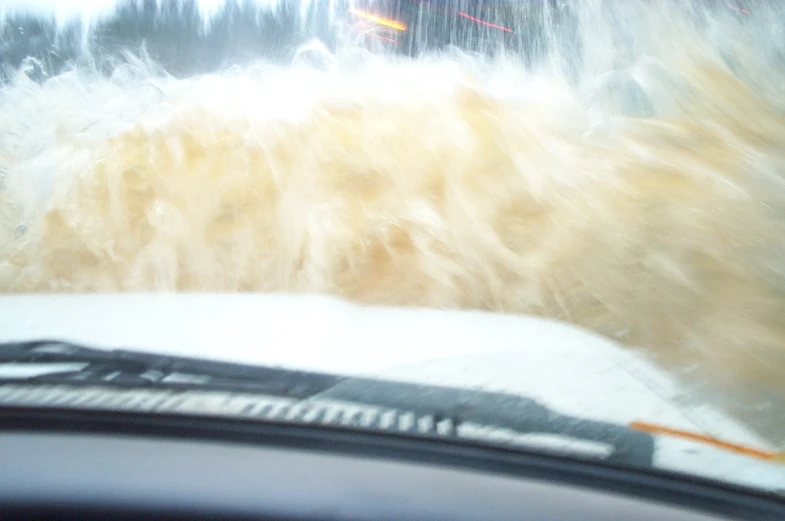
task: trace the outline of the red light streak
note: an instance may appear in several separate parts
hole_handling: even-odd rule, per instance
[[[400,43],[397,40],[378,35],[371,33],[366,33],[367,36],[375,37],[376,38],[393,43],[398,44]]]
[[[514,33],[514,31],[508,28],[490,23],[476,18],[462,12],[457,12],[458,15],[484,25],[510,33]]]

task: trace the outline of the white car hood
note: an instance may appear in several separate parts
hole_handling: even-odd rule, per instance
[[[170,354],[430,384],[478,388],[527,396],[565,414],[622,424],[641,421],[714,436],[724,440],[771,451],[763,439],[711,406],[689,404],[689,398],[672,380],[637,355],[608,340],[575,327],[543,319],[491,313],[359,306],[336,298],[298,295],[135,294],[131,295],[26,295],[0,296],[0,342],[39,339],[65,340],[106,348],[120,347]],[[693,441],[659,436],[656,443],[655,465],[768,489],[785,490],[785,467],[773,462],[752,458]]]

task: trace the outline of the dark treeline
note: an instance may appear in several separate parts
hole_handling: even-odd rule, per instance
[[[275,62],[290,61],[298,46],[312,39],[318,39],[331,51],[349,34],[348,27],[354,22],[347,17],[348,0],[337,0],[331,17],[329,0],[313,0],[311,8],[304,12],[300,0],[283,0],[275,11],[248,0],[228,0],[220,12],[213,17],[206,31],[195,0],[165,0],[159,4],[156,0],[118,0],[118,6],[113,16],[93,24],[86,36],[81,20],[73,20],[68,26],[57,28],[54,20],[30,15],[15,15],[0,22],[0,67],[5,81],[25,63],[31,79],[40,81],[75,65],[90,65],[105,73],[124,60],[125,54],[146,55],[173,76],[180,77],[211,71],[261,58]],[[503,49],[506,53],[520,56],[529,66],[557,50],[569,76],[576,77],[582,60],[581,32],[575,2],[571,0],[355,0],[359,2],[373,1],[375,11],[403,20],[408,28],[396,49],[403,54],[416,55],[429,50],[451,47],[487,54]],[[606,1],[611,20],[628,6],[645,0]],[[460,11],[511,28],[510,32],[501,31],[456,15]],[[690,0],[702,11],[720,0]],[[684,6],[683,0],[659,0],[663,10],[671,2]],[[722,10],[728,11],[728,6],[722,1]]]

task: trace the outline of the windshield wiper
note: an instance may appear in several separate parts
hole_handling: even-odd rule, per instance
[[[43,340],[39,341],[0,344],[0,385],[15,383],[85,386],[107,385],[114,388],[221,391],[256,394],[299,400],[335,400],[428,416],[433,419],[433,434],[437,434],[436,425],[447,419],[453,431],[439,436],[453,435],[460,425],[470,424],[512,431],[516,434],[538,434],[553,435],[609,445],[613,450],[603,461],[645,467],[653,466],[654,440],[652,435],[620,425],[560,414],[528,398],[508,394],[332,375],[147,353],[137,351],[96,349],[64,342]]]
[[[138,388],[205,389],[239,392],[253,392],[293,398],[307,398],[336,384],[341,377],[298,371],[156,354],[120,349],[97,349],[60,341],[39,340],[26,342],[0,343],[0,384],[20,381],[51,384],[106,384],[118,387]]]

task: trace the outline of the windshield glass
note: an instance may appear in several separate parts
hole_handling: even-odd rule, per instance
[[[785,489],[785,375],[785,74],[784,3],[746,0],[101,0],[4,0],[0,2],[0,240],[1,340],[35,340],[80,324],[78,334],[95,333],[94,343],[153,349],[192,345],[192,357],[228,357],[226,343],[198,329],[208,323],[241,344],[278,342],[282,350],[263,356],[232,355],[236,363],[280,363],[309,370],[360,371],[419,382],[438,380],[452,386],[524,393],[554,407],[581,409],[591,419],[638,418],[633,428],[687,444],[654,458],[658,466],[701,475],[703,462],[690,457],[693,446],[710,445],[737,458],[720,477],[733,482],[758,472],[776,476],[774,488]],[[613,387],[620,364],[588,370],[612,345],[625,356],[624,379],[649,366],[669,382],[652,390],[663,405]],[[580,356],[550,344],[528,321],[532,316],[557,321],[593,335]],[[215,293],[267,297],[286,294],[340,298],[341,313],[319,301],[215,300]],[[58,301],[53,294],[91,294],[98,300]],[[141,312],[157,329],[122,322]],[[450,322],[435,310],[474,311]],[[502,350],[526,350],[525,358],[500,356]],[[297,346],[327,345],[320,354]],[[172,293],[189,295],[189,301],[171,301]],[[567,403],[567,389],[581,399]]]

